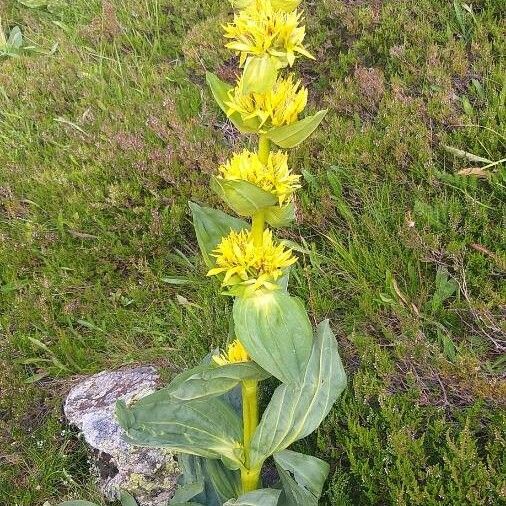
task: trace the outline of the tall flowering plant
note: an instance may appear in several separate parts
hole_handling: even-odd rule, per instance
[[[273,230],[288,226],[294,219],[293,197],[300,185],[300,177],[291,171],[286,150],[299,145],[317,128],[326,111],[302,118],[309,92],[289,70],[300,57],[313,58],[304,45],[305,30],[298,0],[234,0],[235,15],[232,21],[224,26],[227,47],[237,53],[241,74],[235,84],[225,83],[212,73],[207,74],[207,81],[218,105],[241,133],[258,136],[257,150],[245,149],[230,156],[229,160],[217,168],[210,185],[236,216],[190,203],[199,246],[208,267],[207,276],[219,278],[224,294],[233,297],[233,318],[228,348],[206,358],[202,364],[177,376],[167,387],[129,406],[118,403],[118,417],[130,441],[138,445],[167,448],[181,453],[180,462],[183,473],[181,485],[170,504],[236,505],[317,505],[330,466],[322,460],[286,449],[293,443],[316,430],[346,386],[346,377],[338,352],[336,340],[326,320],[313,330],[302,301],[288,293],[289,270],[297,261],[293,251],[277,238]],[[280,382],[261,417],[258,402],[259,382],[273,376]],[[280,481],[276,488],[263,488],[262,467],[272,456]]]

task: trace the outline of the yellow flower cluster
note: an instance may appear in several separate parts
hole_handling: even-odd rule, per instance
[[[250,361],[250,358],[247,352],[243,346],[238,340],[234,340],[227,348],[226,352],[212,356],[215,363],[221,366],[228,364],[234,363],[238,363]]]
[[[254,0],[234,16],[234,21],[224,26],[225,37],[233,41],[226,44],[227,48],[237,51],[240,56],[240,65],[243,66],[248,56],[258,56],[269,55],[277,59],[281,67],[291,66],[295,63],[296,54],[300,54],[310,58],[314,58],[302,45],[305,35],[305,27],[298,24],[303,14],[296,11],[290,12],[279,11],[274,8],[271,0]]]
[[[228,99],[225,103],[228,109],[226,113],[230,116],[235,113],[239,113],[244,122],[258,117],[260,124],[259,128],[261,133],[263,128],[277,127],[291,124],[298,120],[298,116],[304,109],[307,103],[308,93],[306,88],[301,85],[300,81],[294,82],[292,74],[285,78],[278,78],[273,88],[265,93],[257,93],[243,94],[242,85],[242,79],[239,80],[237,86],[229,91]]]
[[[227,236],[223,238],[213,254],[216,259],[216,267],[211,269],[207,274],[209,276],[225,274],[222,286],[229,287],[240,284],[245,286],[248,290],[252,292],[260,288],[277,289],[276,281],[283,275],[283,270],[295,263],[297,259],[293,255],[291,250],[286,248],[282,245],[273,241],[272,232],[267,229],[263,233],[263,244],[259,247],[255,245],[252,234],[249,230],[243,230],[239,232],[233,231]]]
[[[270,152],[268,157],[267,164],[262,163],[258,155],[245,149],[240,153],[233,154],[232,158],[224,164],[219,167],[220,177],[225,180],[242,180],[247,181],[275,195],[278,199],[280,206],[290,201],[292,194],[300,187],[299,183],[300,175],[293,175],[288,167],[288,156],[284,151]]]

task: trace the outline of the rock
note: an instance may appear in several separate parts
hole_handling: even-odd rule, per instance
[[[150,365],[113,371],[105,371],[87,378],[75,385],[67,396],[64,407],[64,411],[69,423],[78,427],[93,452],[95,469],[101,491],[106,498],[111,501],[118,498],[118,489],[126,490],[136,498],[140,506],[165,506],[173,494],[180,474],[177,462],[172,453],[162,449],[150,449],[131,446],[123,440],[123,431],[119,426],[114,415],[116,400],[121,399],[128,403],[154,392],[159,384],[159,377],[155,368]]]

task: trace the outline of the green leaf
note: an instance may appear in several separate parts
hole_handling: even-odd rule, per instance
[[[232,209],[240,216],[250,217],[258,211],[276,204],[278,200],[276,196],[249,182],[244,180],[227,180],[211,177],[211,187],[220,198]]]
[[[265,293],[258,292],[249,297],[235,299],[233,313],[236,336],[244,346],[255,362],[283,382],[297,382],[305,369],[311,352],[313,333],[309,319],[301,301],[279,290]]]
[[[210,506],[208,505],[204,505],[204,504],[191,501],[192,502],[188,502],[180,503],[181,502],[175,503],[170,503],[169,502],[170,506]]]
[[[274,489],[260,489],[245,494],[236,499],[232,499],[226,502],[223,506],[276,506],[278,502],[281,491]]]
[[[270,375],[254,362],[231,363],[220,366],[213,365],[200,366],[182,373],[175,378],[167,387],[152,395],[165,395],[165,391],[172,397],[179,400],[190,400],[214,397],[221,395],[232,389],[245,380],[255,380],[259,381],[267,379]]]
[[[267,137],[277,145],[283,148],[292,148],[297,146],[312,134],[326,115],[327,110],[322,110],[312,116],[309,116],[292,124],[270,129],[266,134]]]
[[[175,285],[186,285],[191,284],[194,282],[192,280],[184,276],[173,276],[171,277],[165,277],[161,278],[161,281],[168,284]]]
[[[95,503],[89,502],[90,501],[80,500],[72,500],[70,501],[66,501],[58,504],[57,506],[99,506]]]
[[[200,494],[204,491],[204,481],[198,481],[190,483],[178,487],[174,495],[169,503],[171,505],[179,503],[186,503]]]
[[[24,6],[30,8],[36,8],[47,7],[49,3],[52,3],[48,0],[18,0],[18,4],[19,3]]]
[[[241,133],[257,133],[260,123],[258,119],[252,119],[244,121],[239,113],[233,113],[232,115],[228,115],[228,107],[225,105],[228,100],[228,92],[234,87],[220,80],[214,73],[207,72],[206,76],[206,80],[210,88],[214,98],[217,104]]]
[[[494,163],[488,159],[474,154],[454,147],[448,145],[442,144],[442,147],[449,152],[460,158],[465,158],[473,162],[486,163]]]
[[[325,462],[315,457],[287,450],[284,450],[273,455],[277,470],[282,482],[284,493],[281,499],[281,506],[318,506],[318,501],[321,495],[324,483],[328,475],[330,466]]]
[[[239,473],[226,468],[221,461],[214,459],[206,459],[192,455],[182,454],[178,456],[178,460],[182,473],[182,486],[190,485],[195,483],[199,484],[193,490],[203,487],[202,491],[192,497],[186,496],[190,500],[209,506],[221,506],[225,501],[238,495],[241,489]],[[172,500],[180,502],[184,496],[175,496]],[[189,493],[192,488],[187,488],[185,493]]]
[[[288,226],[295,221],[295,209],[293,203],[288,204],[283,206],[274,206],[270,207],[265,210],[265,220],[271,227],[276,228],[283,228]]]
[[[174,400],[168,392],[160,391],[143,398],[129,409],[122,400],[117,402],[117,418],[127,435],[127,440],[133,444],[147,447],[164,448],[209,458],[221,458],[232,469],[237,469],[243,462],[241,444],[242,438],[242,422],[233,409],[225,402],[219,399],[183,401]]]
[[[244,95],[252,93],[264,93],[272,89],[276,81],[279,68],[278,59],[277,59],[267,54],[261,57],[249,57],[246,62],[243,73],[242,90]]]
[[[294,442],[305,437],[314,431],[327,415],[331,408],[346,386],[346,375],[338,351],[337,342],[327,319],[317,327],[317,333],[310,359],[304,372],[297,383],[280,385],[275,391],[270,402],[265,411],[253,437],[251,448],[251,467],[260,467],[267,457],[275,453],[285,449]]]
[[[190,485],[194,483],[199,483],[204,485],[204,488],[201,493],[191,498],[193,502],[200,504],[211,506],[221,506],[221,502],[209,482],[204,471],[204,466],[205,462],[211,462],[211,460],[205,459],[194,455],[182,454],[178,454],[178,463],[182,473],[180,480],[180,485],[183,486]],[[175,506],[170,502],[169,502],[170,506]]]
[[[120,501],[122,505],[123,506],[138,506],[136,501],[132,495],[131,495],[127,492],[121,489],[120,494]]]
[[[200,206],[191,202],[189,203],[193,217],[193,221],[198,243],[205,261],[209,267],[214,266],[214,259],[210,256],[212,252],[218,245],[222,238],[230,233],[231,230],[239,231],[243,229],[249,229],[250,225],[246,222],[240,219],[231,216],[221,211],[210,208]]]
[[[11,31],[9,38],[7,42],[7,45],[14,49],[19,49],[22,47],[23,43],[23,37],[20,29],[18,26],[14,26]]]
[[[223,502],[238,495],[241,489],[240,474],[236,471],[232,471],[226,468],[221,461],[216,460],[204,459],[204,471],[206,476],[212,485],[214,490],[221,500]]]

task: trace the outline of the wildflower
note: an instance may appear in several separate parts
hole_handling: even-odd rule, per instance
[[[238,340],[234,340],[227,348],[226,352],[213,356],[213,360],[220,366],[227,364],[234,363],[238,363],[250,361],[250,358],[247,352],[243,346]]]
[[[229,117],[236,112],[240,114],[243,120],[246,121],[256,118],[260,121],[259,128],[261,132],[269,128],[291,124],[298,120],[298,116],[304,109],[307,103],[308,92],[306,88],[301,85],[300,80],[294,83],[292,74],[285,78],[278,78],[272,90],[262,93],[257,93],[243,94],[242,87],[242,79],[239,80],[236,87],[230,90],[228,94],[228,100],[224,103],[228,107],[227,114]]]
[[[312,59],[315,58],[302,46],[305,35],[305,26],[298,26],[303,14],[296,11],[290,12],[279,11],[274,8],[271,0],[254,0],[234,16],[234,21],[224,26],[225,37],[232,40],[225,47],[237,51],[240,57],[240,65],[243,66],[248,56],[262,56],[267,54],[276,58],[279,62],[281,67],[292,66],[296,58],[296,54],[300,54]]]
[[[243,285],[249,294],[260,288],[271,290],[278,288],[275,283],[283,274],[283,270],[295,263],[296,259],[292,254],[292,250],[286,248],[281,244],[273,242],[272,232],[267,229],[263,233],[262,247],[255,246],[252,234],[249,230],[243,230],[239,232],[231,231],[229,235],[224,237],[212,254],[216,259],[216,267],[207,272],[208,276],[224,274],[222,286],[231,287],[235,285]]]
[[[299,186],[298,182],[301,176],[297,175],[292,175],[288,165],[288,156],[284,151],[270,152],[266,165],[261,162],[257,154],[244,149],[242,153],[234,154],[231,159],[219,167],[220,177],[226,180],[245,180],[275,195],[278,199],[280,207],[291,198],[291,196]]]

